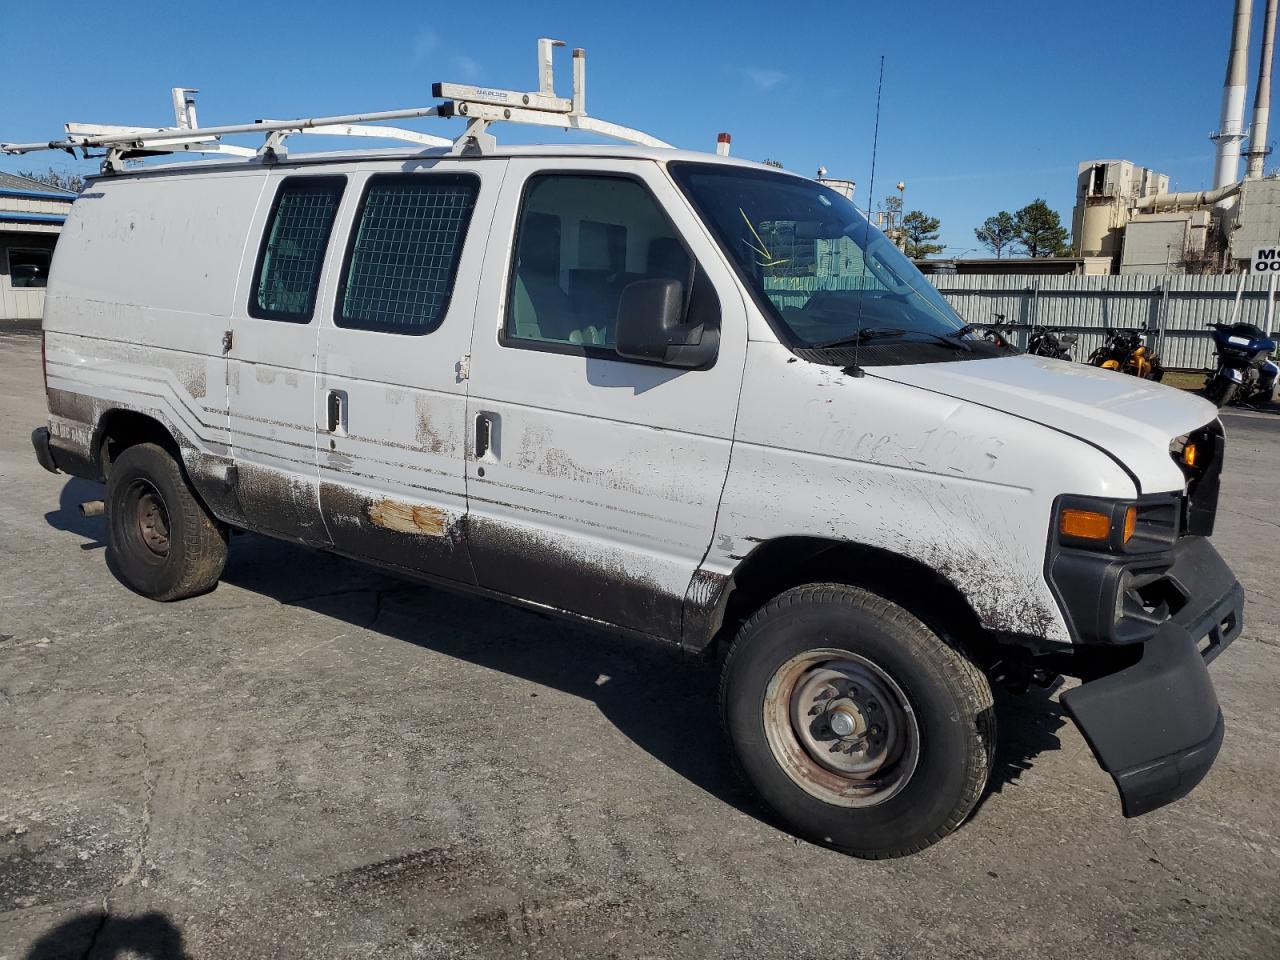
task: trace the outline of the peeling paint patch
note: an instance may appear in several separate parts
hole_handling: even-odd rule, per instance
[[[354,468],[354,460],[351,455],[331,450],[325,453],[326,466],[330,469],[339,472],[348,472]]]
[[[366,509],[367,515],[372,523],[377,526],[402,533],[438,537],[445,536],[447,517],[443,510],[426,506],[406,504],[388,499],[383,499],[369,505]]]

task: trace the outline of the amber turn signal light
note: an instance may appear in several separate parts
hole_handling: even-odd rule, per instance
[[[1061,534],[1081,539],[1103,541],[1109,538],[1111,519],[1108,514],[1072,508],[1068,508],[1061,511],[1059,527]]]
[[[1134,534],[1136,527],[1137,508],[1134,506],[1129,506],[1126,511],[1123,530],[1123,542],[1127,544]]]
[[[1195,443],[1187,443],[1184,447],[1182,453],[1182,459],[1184,464],[1189,467],[1193,467],[1196,465],[1198,452],[1197,447]]]

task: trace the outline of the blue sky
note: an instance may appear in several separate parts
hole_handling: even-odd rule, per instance
[[[733,133],[735,155],[772,159],[809,176],[823,163],[831,175],[855,179],[860,206],[868,196],[878,57],[886,58],[875,195],[882,199],[899,179],[906,181],[906,204],[940,217],[949,254],[977,245],[972,231],[987,215],[1043,197],[1069,222],[1078,160],[1126,158],[1169,174],[1177,189],[1201,189],[1211,178],[1212,147],[1229,33],[1231,0],[1057,3],[1052,0],[802,4],[649,0],[643,3],[435,3],[418,0],[276,0],[173,3],[138,0],[119,6],[61,0],[55,17],[6,25],[6,55],[0,62],[0,140],[29,141],[55,137],[63,120],[162,125],[171,121],[169,86],[198,86],[201,123],[209,124],[428,105],[432,80],[473,81],[519,89],[536,89],[534,38],[551,35],[588,51],[588,107],[591,114],[646,130],[681,147],[711,150],[721,129]],[[86,171],[95,167],[60,154],[0,158],[0,170],[47,166]],[[531,128],[497,128],[499,139],[524,142],[547,138]],[[558,61],[561,92],[568,93],[568,54]],[[456,127],[427,119],[416,126],[436,133]],[[1261,26],[1261,7],[1254,15],[1253,71]],[[316,149],[322,140],[293,140],[294,148]]]

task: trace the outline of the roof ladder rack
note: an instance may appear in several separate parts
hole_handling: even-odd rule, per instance
[[[221,154],[272,163],[286,156],[285,139],[296,134],[390,138],[429,147],[447,147],[456,155],[492,152],[497,142],[487,129],[495,121],[580,130],[627,143],[662,148],[670,145],[643,132],[588,116],[585,105],[585,51],[576,47],[572,53],[573,97],[559,98],[554,91],[553,51],[565,42],[542,37],[538,42],[538,91],[522,92],[473,85],[440,82],[432,85],[432,95],[444,101],[436,106],[288,120],[260,120],[248,123],[203,127],[198,126],[193,88],[174,87],[171,92],[175,114],[174,127],[158,128],[76,123],[65,123],[65,139],[34,143],[0,143],[0,153],[15,154],[54,149],[91,156],[89,149],[103,149],[103,173],[123,172],[127,161],[183,152]],[[388,121],[432,116],[465,118],[467,125],[462,135],[453,140],[401,128],[376,125]],[[222,143],[223,136],[264,134],[264,140],[258,149]]]

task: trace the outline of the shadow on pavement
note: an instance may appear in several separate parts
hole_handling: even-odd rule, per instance
[[[737,781],[722,739],[716,694],[717,664],[684,656],[675,650],[490,600],[395,579],[355,561],[250,534],[234,538],[223,580],[238,587],[445,655],[552,688],[594,703],[605,717],[641,748],[704,790],[747,814],[763,819],[764,812]],[[309,585],[333,584],[325,593]]]
[[[105,490],[102,484],[72,476],[60,491],[58,509],[45,513],[44,520],[55,529],[73,533],[89,541],[81,544],[81,549],[90,550],[106,547],[106,521],[104,517],[83,517],[78,508],[82,502],[103,498]]]
[[[1026,693],[1012,694],[999,687],[994,690],[998,728],[997,748],[986,792],[979,804],[979,810],[991,795],[1001,793],[1006,786],[1017,781],[1031,766],[1035,756],[1061,748],[1061,742],[1057,733],[1067,722],[1064,710],[1052,697],[1053,690],[1032,686]]]
[[[671,649],[488,600],[396,580],[357,562],[254,535],[234,538],[224,581],[289,605],[311,610],[445,655],[517,677],[591,701],[618,730],[660,762],[721,801],[757,819],[772,823],[772,817],[736,779],[721,728],[717,698],[718,662],[687,657]],[[1035,691],[1021,699],[996,694],[1001,738],[988,794],[1019,778],[1037,754],[1060,745],[1053,733],[1065,721],[1045,691]],[[309,584],[334,584],[333,590],[305,592]]]
[[[134,917],[114,917],[98,911],[84,913],[62,923],[43,934],[25,955],[24,960],[110,960],[114,958],[139,958],[143,960],[184,960],[188,957],[181,932],[166,914],[154,911]]]

